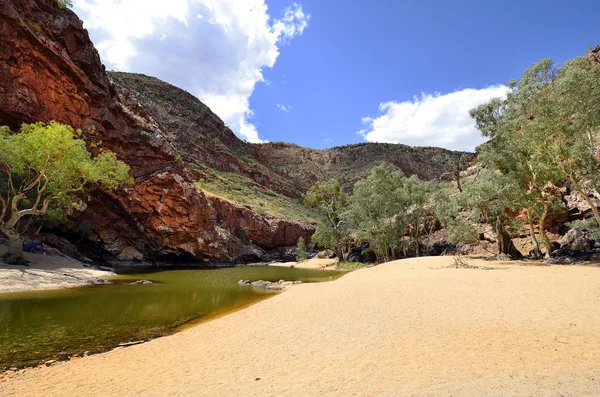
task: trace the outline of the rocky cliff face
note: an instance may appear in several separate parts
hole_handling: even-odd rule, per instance
[[[83,212],[71,214],[76,223],[86,222],[93,232],[89,237],[114,258],[125,260],[181,256],[207,261],[254,260],[272,255],[279,256],[284,247],[294,245],[300,236],[309,241],[314,226],[262,216],[226,200],[208,197],[193,184],[192,172],[183,168],[172,139],[164,127],[151,117],[127,89],[110,81],[81,21],[70,10],[59,9],[55,0],[0,0],[0,124],[16,129],[23,123],[54,120],[81,128],[89,142],[102,140],[102,147],[113,151],[131,167],[135,183],[114,194],[97,190],[84,199]],[[235,143],[238,139],[230,135],[230,141]],[[182,137],[177,144],[190,138]]]
[[[157,79],[140,75],[117,73],[108,75],[82,23],[72,11],[59,8],[55,0],[0,0],[0,125],[7,125],[16,130],[23,123],[55,120],[81,129],[89,143],[102,141],[102,148],[113,151],[130,166],[135,183],[113,193],[97,189],[81,198],[80,210],[69,214],[75,226],[86,225],[88,244],[97,259],[148,260],[179,258],[209,262],[228,261],[247,261],[286,257],[300,236],[309,242],[315,224],[268,214],[201,190],[194,182],[213,177],[215,171],[243,175],[254,184],[250,188],[297,198],[315,181],[335,177],[340,177],[347,189],[380,161],[390,161],[408,174],[416,174],[426,179],[438,178],[454,169],[461,154],[434,148],[412,148],[400,145],[358,145],[321,151],[285,144],[252,145],[239,140],[211,110],[190,94]]]

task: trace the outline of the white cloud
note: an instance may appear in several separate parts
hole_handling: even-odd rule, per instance
[[[401,143],[414,146],[437,146],[457,150],[472,150],[479,144],[485,141],[475,127],[475,122],[469,117],[469,110],[496,97],[506,96],[507,86],[497,85],[481,89],[465,89],[446,94],[423,94],[419,97],[414,97],[412,101],[397,102],[393,101],[379,104],[379,115],[375,117],[366,117],[361,120],[367,127],[358,133],[368,141],[375,142]]]
[[[288,113],[293,109],[291,108],[293,107],[284,105],[278,104],[276,104],[277,108],[278,108],[282,111],[286,113]]]
[[[250,107],[249,100],[257,83],[264,82],[262,71],[264,67],[273,68],[279,55],[279,47],[294,37],[302,34],[311,16],[304,13],[302,7],[294,2],[280,19],[271,19],[264,0],[135,0],[74,0],[74,9],[83,20],[108,69],[112,69],[143,73],[157,77],[179,86],[196,95],[216,113],[237,133],[251,142],[261,142],[258,132],[251,120],[253,113]]]

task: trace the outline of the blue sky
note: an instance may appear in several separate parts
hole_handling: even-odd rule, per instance
[[[590,15],[598,14],[600,3],[581,0],[554,6],[549,1],[386,1],[276,0],[173,0],[167,2],[148,0],[74,0],[74,9],[82,19],[108,68],[150,74],[186,89],[207,103],[241,137],[250,141],[286,141],[317,148],[369,141],[382,141],[472,150],[481,140],[466,112],[470,108],[502,94],[509,79],[518,77],[525,68],[547,56],[560,62],[584,53],[588,44],[596,43],[598,30]]]

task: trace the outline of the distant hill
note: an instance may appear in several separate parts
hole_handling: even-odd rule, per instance
[[[282,142],[258,144],[249,144],[239,139],[206,105],[189,93],[156,78],[138,74],[110,72],[109,76],[115,82],[127,88],[158,123],[162,125],[176,150],[190,167],[196,168],[206,180],[218,179],[213,170],[243,175],[264,189],[269,189],[290,197],[298,197],[317,181],[333,178],[339,179],[346,190],[350,192],[355,182],[367,176],[371,168],[383,162],[391,163],[407,175],[415,175],[426,180],[449,178],[461,156],[470,158],[471,153],[459,152],[433,147],[412,147],[400,144],[374,143],[364,143],[318,150]]]

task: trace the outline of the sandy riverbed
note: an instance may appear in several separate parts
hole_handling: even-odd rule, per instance
[[[70,395],[223,396],[592,396],[600,393],[600,268],[579,266],[536,266],[502,265],[471,260],[472,265],[495,266],[497,270],[447,268],[453,258],[439,257],[398,261],[351,273],[333,282],[300,285],[258,304],[174,335],[143,344],[48,367],[29,370],[0,380],[0,396]]]
[[[83,263],[63,256],[53,255],[34,254],[25,252],[24,256],[27,261],[30,262],[29,266],[10,266],[0,261],[0,293],[31,290],[38,290],[67,288],[87,285],[89,280],[103,279],[115,275],[114,273],[97,270],[84,267]],[[6,245],[0,244],[0,257],[7,251]]]

